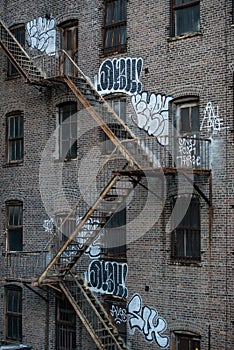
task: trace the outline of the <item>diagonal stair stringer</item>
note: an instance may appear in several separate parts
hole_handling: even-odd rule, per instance
[[[105,349],[127,350],[128,348],[121,337],[119,336],[118,331],[116,327],[109,318],[107,313],[103,306],[85,284],[81,278],[78,278],[71,273],[69,273],[66,280],[60,282],[59,285],[62,291],[65,295],[73,307],[75,311],[96,345],[100,350]]]

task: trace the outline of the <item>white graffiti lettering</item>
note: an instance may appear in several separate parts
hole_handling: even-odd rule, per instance
[[[179,146],[179,153],[180,155],[176,157],[180,162],[180,166],[189,166],[191,165],[195,167],[201,165],[200,162],[200,156],[197,155],[198,151],[198,146],[196,138],[195,140],[196,135],[193,136],[193,137],[189,139],[183,138],[179,138],[178,142]]]
[[[137,116],[137,121],[136,123],[139,128],[144,130],[151,136],[157,136],[160,144],[164,145],[168,144],[168,128],[169,122],[168,113],[169,103],[172,99],[172,97],[159,94],[143,92],[143,93],[132,96],[132,104],[134,108],[135,112]]]
[[[201,122],[200,130],[207,129],[208,132],[213,134],[214,135],[221,131],[221,130],[225,129],[224,124],[224,120],[219,115],[219,106],[217,106],[215,107],[212,102],[208,102],[204,110],[202,124]]]
[[[108,294],[115,295],[120,297],[127,298],[128,292],[126,285],[126,280],[128,269],[126,262],[121,264],[116,262],[104,261],[95,260],[91,262],[85,275],[86,280],[89,287],[94,291],[99,292],[104,294]]]
[[[43,227],[45,231],[45,232],[52,233],[53,233],[54,229],[54,221],[52,217],[51,219],[45,220],[44,219]]]
[[[127,313],[126,309],[120,307],[115,305],[112,305],[111,310],[110,308],[110,313],[113,318],[114,318],[114,322],[118,325],[122,323],[126,323],[127,319]]]
[[[55,52],[56,38],[55,19],[47,19],[42,17],[38,17],[40,18],[34,19],[26,24],[26,39],[29,47],[33,49],[36,49],[40,51],[45,53],[50,54]]]
[[[79,243],[79,249],[82,249],[87,240],[93,232],[94,231],[99,228],[99,220],[95,220],[91,218],[89,218],[85,223],[84,225],[78,234],[75,241]],[[101,238],[102,235],[100,233],[91,245],[89,245],[89,246],[85,252],[85,254],[90,256],[90,258],[98,258],[101,253],[101,248],[103,244]],[[76,224],[77,226],[80,222],[82,218],[81,217],[76,219]]]
[[[131,95],[141,92],[142,89],[142,85],[140,81],[140,77],[142,69],[143,63],[143,58],[129,58],[120,58],[108,59],[103,62],[100,67],[98,75],[94,79],[94,84],[99,93],[103,95],[110,93],[122,92]]]
[[[169,338],[161,333],[165,331],[167,327],[167,323],[162,317],[158,316],[158,313],[156,309],[146,306],[142,306],[142,300],[139,294],[135,294],[129,302],[128,307],[129,322],[130,328],[134,333],[136,328],[137,329],[144,334],[146,341],[150,342],[155,341],[158,346],[163,349],[167,348],[169,345]]]

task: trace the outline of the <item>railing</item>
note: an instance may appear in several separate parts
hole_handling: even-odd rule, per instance
[[[40,274],[45,268],[49,262],[51,258],[51,252],[47,250],[48,251],[24,252],[13,252],[3,253],[0,259],[0,280],[8,279],[29,281]]]
[[[122,142],[127,150],[128,150],[141,166],[144,169],[154,169],[162,167],[169,168],[177,168],[203,170],[210,170],[210,152],[209,147],[211,142],[209,139],[194,137],[196,136],[172,137],[165,136],[164,138],[168,140],[163,147],[158,141],[159,138],[161,140],[163,136],[159,137],[136,138],[128,140],[122,140]],[[147,153],[147,159],[145,156]]]

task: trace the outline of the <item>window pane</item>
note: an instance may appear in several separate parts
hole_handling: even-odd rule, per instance
[[[185,108],[181,108],[180,110],[181,126],[181,131],[184,132],[189,132],[190,130],[189,112],[189,107]]]
[[[199,113],[199,106],[193,106],[191,109],[191,119],[192,119],[191,121],[192,131],[198,131],[200,130]]]
[[[200,30],[200,8],[199,3],[198,5],[186,7],[181,9],[175,10],[175,35],[180,35],[192,32],[196,32]]]
[[[19,229],[8,229],[8,233],[9,245],[10,251],[22,251],[23,246],[22,233],[22,228],[17,228]]]
[[[76,158],[77,156],[77,107],[76,103],[72,103],[60,107],[59,109],[60,123],[60,155],[61,157],[72,158]]]

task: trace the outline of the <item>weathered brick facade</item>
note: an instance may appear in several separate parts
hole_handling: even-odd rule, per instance
[[[159,137],[159,142],[149,150],[151,141],[145,140],[143,150],[158,169],[146,172],[126,203],[126,257],[84,255],[73,270],[84,275],[92,261],[116,261],[120,264],[127,264],[126,286],[128,293],[126,300],[102,291],[97,297],[104,302],[106,298],[124,307],[117,327],[127,328],[126,337],[129,349],[135,350],[168,348],[172,350],[232,350],[234,342],[233,265],[234,244],[233,231],[233,129],[233,74],[234,64],[232,3],[222,0],[193,2],[200,3],[200,28],[180,36],[171,35],[172,7],[169,1],[126,1],[126,49],[103,53],[105,0],[56,1],[1,0],[0,19],[10,29],[17,25],[25,25],[35,19],[55,20],[55,47],[58,51],[66,42],[65,32],[69,25],[78,26],[78,47],[73,60],[93,83],[102,63],[107,60],[127,58],[120,62],[123,70],[112,75],[117,87],[103,98],[126,98],[126,124],[134,135],[140,138]],[[78,202],[75,219],[80,219],[91,204],[96,193],[100,193],[107,184],[106,176],[100,174],[95,183],[95,170],[110,157],[102,153],[103,132],[68,86],[55,80],[51,85],[26,83],[21,75],[8,76],[9,58],[0,46],[0,176],[1,180],[0,195],[0,340],[15,340],[7,332],[7,287],[16,286],[22,287],[22,343],[28,344],[34,350],[57,350],[69,348],[58,344],[58,321],[57,304],[62,295],[57,284],[45,283],[39,287],[30,283],[37,280],[57,249],[56,224],[50,231],[45,228],[45,220],[53,219],[57,225]],[[191,246],[198,244],[199,256],[183,256],[173,255],[173,231],[176,227],[172,210],[176,199],[189,197],[187,209],[193,193],[199,200],[199,243],[193,241]],[[77,157],[67,160],[59,154],[61,131],[57,129],[62,108],[69,102],[77,103]],[[175,152],[174,136],[176,130],[182,133],[182,107],[191,111],[199,106],[199,129],[194,128],[190,119],[191,132],[198,140],[187,141],[186,155]],[[9,161],[9,116],[20,111],[24,122],[23,161]],[[21,251],[9,251],[9,205],[20,202],[23,206],[23,246]],[[92,350],[97,348],[81,321],[76,317],[76,343],[74,349]],[[151,123],[160,115],[169,118],[168,132],[150,132],[150,124],[138,125],[147,106]],[[146,308],[135,312],[139,317],[134,328],[131,300],[135,294]],[[32,56],[42,55],[41,42],[37,41],[34,47],[26,40],[25,51]],[[122,169],[126,162],[122,158],[108,163],[104,174]],[[168,108],[161,108],[149,103],[150,93],[159,98],[169,98]],[[112,84],[110,65],[98,82],[103,89],[104,83]],[[132,93],[126,87],[120,88],[129,77]],[[153,308],[158,314],[151,323],[149,315]],[[159,322],[165,319],[168,328],[160,330]],[[46,60],[59,56],[44,52]],[[187,236],[183,238],[183,252],[187,250]],[[169,135],[168,145],[159,135]],[[87,206],[79,203],[82,196],[86,199]],[[143,156],[135,153],[137,160],[141,161]],[[142,87],[134,90],[134,86],[141,82]],[[117,137],[124,138],[124,134],[117,131]],[[196,216],[192,211],[190,224]],[[87,185],[93,192],[86,194]],[[135,68],[139,74],[133,79]],[[194,164],[190,157],[195,154]],[[144,164],[143,168],[152,168]]]

